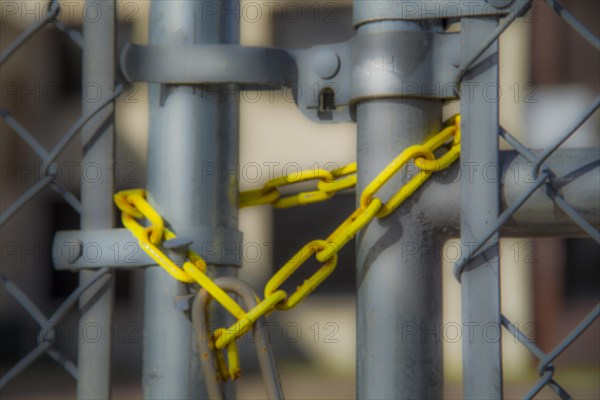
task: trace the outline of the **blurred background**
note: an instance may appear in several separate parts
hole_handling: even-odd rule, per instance
[[[541,1],[536,1],[528,15],[516,21],[500,38],[501,81],[500,116],[502,126],[533,148],[544,148],[600,91],[600,55]],[[502,239],[502,311],[547,352],[583,318],[600,299],[600,250],[592,240],[548,238],[524,239]],[[272,314],[274,350],[287,398],[354,398],[355,347],[354,250],[352,243],[343,250],[337,270],[308,300],[290,312]],[[321,125],[310,122],[299,111],[284,88],[266,92],[244,92],[240,97],[241,119],[240,190],[258,188],[270,178],[288,171],[345,165],[356,160],[356,128],[354,124]],[[1,68],[1,105],[27,128],[49,150],[81,113],[81,49],[50,25],[34,37]],[[23,289],[44,313],[50,314],[77,285],[77,274],[52,269],[51,242],[55,231],[79,228],[78,216],[58,194],[47,188],[1,228],[1,272]],[[354,193],[340,194],[328,202],[287,210],[273,210],[269,205],[240,210],[240,228],[244,234],[242,277],[259,291],[270,275],[305,242],[328,234],[354,207]],[[260,2],[242,0],[242,45],[303,48],[352,38],[352,1],[295,1]],[[143,274],[139,271],[119,271],[116,275],[117,293],[113,329],[113,393],[115,398],[140,398],[143,300]],[[117,189],[145,187],[148,120],[147,85],[131,85],[116,103],[117,165]],[[600,325],[598,321],[556,361],[557,379],[577,398],[600,398]],[[5,210],[21,193],[40,180],[40,159],[0,118],[0,210]],[[460,323],[460,289],[451,272],[453,242],[447,244],[444,271],[444,325],[439,329],[444,348],[446,398],[461,398],[461,343],[454,326]],[[0,376],[35,346],[39,328],[5,290],[0,287]],[[43,358],[0,391],[1,398],[74,398],[76,382],[49,358]],[[521,396],[536,379],[536,360],[508,334],[503,337],[506,398]],[[41,15],[45,3],[34,1],[8,2],[0,1],[0,50],[4,48]],[[149,1],[120,0],[119,9],[118,50],[126,43],[147,44]],[[239,398],[262,398],[264,394],[251,344],[241,342],[243,375],[238,386]],[[80,142],[75,140],[58,160],[61,184],[74,193],[79,193]],[[595,0],[562,0],[563,5],[596,35],[600,35],[600,2]],[[597,112],[565,146],[592,147],[600,146],[600,124]],[[77,315],[74,311],[60,326],[58,347],[75,360]],[[67,26],[81,31],[82,1],[61,1],[71,12],[61,14],[61,21]],[[447,116],[459,111],[457,102],[449,102],[444,109]],[[9,12],[8,3],[17,3],[20,12]],[[555,397],[546,388],[540,397]]]

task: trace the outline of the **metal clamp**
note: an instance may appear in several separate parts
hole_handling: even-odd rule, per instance
[[[350,95],[352,104],[364,99],[391,97],[449,99],[458,98],[458,84],[455,80],[460,62],[460,34],[413,31],[394,31],[392,32],[362,33],[352,39],[352,90]]]
[[[300,109],[308,118],[316,122],[347,122],[352,120],[348,104],[350,89],[348,85],[340,83],[349,81],[350,71],[348,62],[350,55],[348,43],[320,45],[309,49],[293,49],[250,47],[235,45],[146,46],[129,44],[125,46],[121,55],[121,69],[125,77],[130,81],[152,82],[167,84],[214,84],[233,83],[237,85],[234,90],[282,90],[283,96],[290,96],[283,88],[287,87],[291,88],[291,96]],[[205,90],[207,96],[220,95],[218,87]],[[331,88],[335,93],[335,98],[330,98],[325,95]]]
[[[363,99],[391,97],[449,99],[457,98],[456,71],[460,63],[460,33],[398,31],[393,32],[363,33],[346,42],[315,46],[309,49],[285,49],[219,45],[159,46],[126,45],[121,55],[121,69],[128,80],[153,82],[167,84],[214,84],[233,83],[238,85],[234,90],[272,90],[289,86],[295,102],[306,117],[316,122],[324,123],[353,122],[353,105]],[[220,95],[217,87],[206,91],[208,95]]]
[[[102,267],[130,269],[149,266],[157,263],[140,248],[138,240],[127,229],[115,228],[116,229],[92,230],[82,230],[60,231],[55,234],[52,246],[52,257],[55,270],[96,269]],[[183,226],[177,228],[177,233],[194,240],[191,249],[202,255],[206,262],[211,265],[220,265],[241,266],[242,232],[232,229]]]
[[[220,400],[224,398],[221,386],[216,371],[216,365],[213,346],[211,346],[211,337],[207,331],[208,326],[207,309],[212,298],[205,289],[201,289],[195,297],[192,308],[192,322],[196,338],[196,342],[208,395],[211,400]],[[283,392],[271,349],[264,316],[254,323],[253,330],[256,340],[256,348],[261,371],[266,388],[268,399],[284,399]],[[257,296],[251,287],[242,280],[231,277],[220,277],[213,281],[226,292],[233,293],[242,299],[247,309],[253,309],[257,304]]]
[[[484,1],[462,0],[412,0],[408,1],[388,0],[371,0],[354,2],[353,24],[355,28],[365,23],[384,20],[397,20],[414,21],[488,16],[493,17],[501,17],[515,10],[525,9],[530,6],[527,0],[488,0]]]

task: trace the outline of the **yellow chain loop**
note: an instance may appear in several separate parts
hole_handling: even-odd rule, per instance
[[[134,189],[130,190],[126,190],[119,192],[114,195],[114,201],[116,205],[121,211],[130,215],[135,218],[144,218],[143,214],[133,205],[127,200],[128,196],[136,196],[145,197],[146,190],[142,189]]]
[[[316,255],[317,261],[324,262],[328,260],[334,255],[341,250],[341,248],[351,240],[356,234],[360,230],[366,225],[375,217],[377,212],[381,209],[382,205],[381,201],[378,199],[373,199],[365,209],[361,207],[354,211],[347,219],[332,232],[326,240],[327,244],[323,250],[319,251]]]
[[[246,313],[240,305],[223,290],[207,275],[190,262],[186,262],[183,266],[183,270],[188,273],[191,278],[202,287],[207,290],[208,293],[237,319],[243,319]]]
[[[274,203],[280,196],[280,192],[276,189],[266,193],[261,189],[253,190],[240,193],[239,200],[239,207],[242,208],[247,207]]]
[[[302,265],[314,254],[327,248],[329,244],[321,240],[315,240],[307,244],[293,256],[290,259],[276,274],[272,276],[266,285],[264,292],[266,299],[281,287],[283,283]],[[308,279],[304,281],[290,297],[285,301],[280,303],[275,307],[281,310],[287,310],[293,308],[309,294],[332,273],[337,264],[337,254],[335,254],[327,260],[323,266]]]
[[[122,212],[122,220],[125,227],[129,229],[138,240],[141,248],[159,265],[175,279],[185,283],[196,282],[205,289],[234,316],[239,319],[244,317],[245,311],[224,291],[219,287],[205,274],[206,264],[202,257],[190,249],[187,254],[189,261],[184,262],[183,269],[176,265],[157,245],[162,240],[170,240],[176,237],[175,233],[164,227],[164,223],[162,218],[145,199],[145,191],[139,190],[118,192],[114,197],[115,203]],[[152,226],[144,227],[136,221],[136,215],[146,217]],[[152,237],[159,234],[158,238]]]
[[[437,172],[447,168],[460,156],[460,115],[456,115],[450,120],[452,124],[448,126],[437,135],[424,144],[425,146],[434,150],[440,147],[452,137],[454,137],[453,144],[449,151],[440,158],[434,161],[417,158],[414,163],[421,169],[431,172]]]
[[[453,125],[447,127],[423,144],[409,147],[397,157],[366,187],[361,195],[360,201],[361,207],[366,207],[373,198],[374,194],[394,175],[412,159],[420,171],[416,174],[382,206],[376,216],[382,218],[388,215],[398,207],[409,197],[428,179],[432,172],[440,171],[450,166],[460,156],[460,116],[456,116],[452,119]],[[433,152],[437,150],[454,136],[453,143],[451,149],[439,159],[435,159]]]
[[[332,182],[322,181],[318,181],[318,189],[323,192],[329,193],[336,192],[350,188],[355,186],[357,182],[357,177],[355,173],[351,175],[344,176]]]
[[[337,253],[363,228],[376,217],[381,218],[387,216],[397,208],[425,182],[433,172],[449,167],[458,157],[460,150],[460,119],[458,116],[451,120],[452,124],[421,145],[411,146],[404,151],[367,185],[360,197],[360,207],[334,230],[325,241],[313,241],[306,245],[283,266],[268,282],[265,289],[265,297],[277,290],[313,253],[319,262],[326,263],[314,274],[308,279],[284,302],[276,306],[279,309],[286,310],[295,306],[321,283],[333,270],[337,263]],[[403,167],[414,160],[424,167],[384,204],[375,195],[380,188]],[[454,137],[451,148],[442,158],[436,159],[434,153],[438,149]]]
[[[267,315],[274,310],[276,305],[286,299],[287,295],[285,291],[279,290],[268,296],[255,307],[247,312],[246,315],[235,323],[220,335],[215,344],[216,348],[221,349],[228,345],[232,341],[236,340],[250,330],[256,320],[265,315]]]
[[[356,162],[330,172],[324,169],[306,170],[280,177],[272,179],[265,184],[262,189],[240,192],[239,203],[240,208],[257,205],[270,204],[277,208],[287,208],[324,201],[330,198],[337,192],[355,186],[356,182]],[[307,181],[313,181],[318,180],[317,186],[318,190],[303,192],[282,198],[278,188]]]
[[[226,363],[222,350],[217,351],[217,355],[216,359],[217,363],[217,367],[221,381],[225,382],[228,380],[237,380],[241,374],[241,372],[238,349],[236,340],[232,340],[227,345],[227,363]],[[225,331],[225,328],[217,328],[213,334],[213,343],[220,338]]]
[[[222,350],[218,351],[217,364],[222,380],[235,379],[240,373],[236,340],[249,331],[257,320],[275,309],[286,310],[294,307],[319,286],[335,269],[338,261],[337,252],[374,218],[382,218],[390,214],[418,189],[433,173],[449,167],[460,156],[460,115],[448,120],[444,129],[423,144],[407,148],[367,185],[360,197],[360,206],[324,240],[315,240],[308,243],[280,268],[270,279],[263,290],[265,298],[247,313],[225,292],[206,275],[206,264],[200,255],[190,250],[182,269],[172,262],[159,247],[161,240],[169,240],[176,237],[175,233],[164,227],[163,219],[145,199],[145,191],[140,189],[124,191],[116,194],[114,198],[116,205],[122,212],[123,223],[139,241],[142,248],[160,265],[177,280],[188,283],[195,282],[207,290],[210,295],[238,320],[230,328],[218,328],[213,334],[213,346],[220,350],[227,348],[227,367]],[[330,172],[323,169],[307,170],[270,180],[260,189],[240,193],[240,207],[272,203],[276,207],[282,208],[313,203],[331,198],[335,193],[356,186],[356,162]],[[398,171],[412,161],[419,171],[385,203],[375,195]],[[323,264],[314,274],[307,279],[289,296],[281,287],[312,255]],[[281,198],[279,187],[318,179],[317,190],[305,192]],[[435,158],[435,152],[451,140],[450,150],[439,158]],[[151,226],[142,226],[136,219],[147,218]]]
[[[128,190],[117,193],[114,197],[115,204],[123,211],[122,218],[124,226],[133,232],[137,236],[142,236],[147,237],[148,232],[150,235],[150,241],[154,244],[158,243],[162,237],[164,225],[161,217],[145,200],[145,190],[141,189],[135,189],[133,190]],[[141,225],[134,219],[147,218],[152,226],[148,228]]]
[[[435,158],[432,151],[427,147],[423,145],[416,145],[408,148],[404,151],[395,159],[378,175],[371,181],[363,191],[360,198],[361,207],[366,208],[373,199],[374,194],[394,175],[411,160],[420,157],[430,160]],[[407,198],[418,189],[423,182],[428,178],[431,173],[426,171],[420,171],[410,180],[395,194],[388,200],[388,203],[383,204],[377,215],[380,218],[389,214],[403,202]]]

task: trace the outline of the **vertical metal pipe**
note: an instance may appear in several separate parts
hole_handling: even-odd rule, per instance
[[[212,229],[237,231],[238,107],[235,88],[230,86],[170,85],[150,84],[150,122],[148,160],[148,184],[149,200],[177,232]],[[159,267],[149,267],[145,274],[146,280],[143,373],[143,397],[155,399],[175,398],[179,399],[206,398],[206,392],[201,381],[201,372],[193,338],[191,323],[174,305],[174,298],[177,294],[177,282]],[[150,44],[162,46],[205,43],[239,43],[239,3],[235,1],[209,1],[195,2],[184,0],[152,2],[150,18]],[[233,274],[237,272],[234,267],[221,267],[216,275]],[[195,246],[203,247],[201,241],[210,239],[191,236]]]
[[[435,251],[441,244],[440,239],[419,221],[419,215],[410,212],[414,201],[409,199],[402,207],[385,219],[372,221],[357,237],[357,398],[397,399],[402,398],[440,398],[442,394],[441,293],[441,261]],[[390,162],[407,147],[422,142],[441,127],[441,102],[416,99],[375,99],[362,101],[357,105],[356,114],[358,134],[358,194]],[[382,21],[362,24],[358,29],[359,35],[375,31],[392,30],[423,30],[420,24],[398,21]],[[384,201],[407,180],[398,174],[378,195]]]
[[[479,241],[498,216],[500,201],[499,185],[498,116],[499,93],[498,88],[498,46],[496,42],[476,61],[463,80],[461,94],[462,130],[461,162],[463,167],[461,186],[461,238],[464,254]],[[498,243],[499,235],[495,234],[486,245],[482,253],[475,257],[462,273],[463,375],[464,397],[468,399],[502,399],[502,386],[500,290]],[[497,26],[497,20],[470,18],[464,18],[461,23],[463,39],[463,59],[478,48],[482,39],[488,36]]]
[[[79,375],[77,389],[78,399],[106,399],[110,397],[111,320],[112,318],[114,281],[112,276],[108,283],[92,285],[80,298],[80,317],[78,351],[78,363]],[[83,150],[82,163],[81,198],[82,209],[80,226],[82,230],[110,228],[114,227],[114,216],[112,196],[114,191],[114,126],[113,105],[109,105],[82,129],[82,144]],[[83,35],[84,39],[82,69],[83,90],[82,99],[82,114],[86,115],[95,110],[102,103],[114,96],[115,70],[115,0],[86,0],[87,14],[83,22]],[[84,284],[93,277],[95,271],[84,271],[79,274],[80,283]],[[92,127],[99,125],[101,121],[105,121],[97,131]]]
[[[386,219],[373,221],[357,238],[357,398],[397,399],[404,398],[441,398],[442,394],[441,291],[441,261],[436,250],[441,245],[438,238],[422,226],[418,216],[410,212],[414,201],[410,200]],[[416,143],[420,143],[428,136],[439,129],[441,121],[441,104],[435,101],[390,99],[363,101],[357,107],[358,138],[359,192],[393,159],[404,149]],[[402,186],[402,180],[394,179],[389,186],[395,188]],[[384,191],[384,199],[390,192]]]

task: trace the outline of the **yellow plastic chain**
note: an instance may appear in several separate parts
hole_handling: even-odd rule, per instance
[[[141,248],[145,251],[176,280],[187,283],[196,282],[236,318],[237,322],[227,329],[219,328],[213,334],[215,349],[228,349],[228,367],[225,366],[224,357],[220,351],[217,358],[222,379],[235,379],[239,374],[236,340],[250,330],[257,319],[270,313],[275,309],[286,310],[293,308],[320,285],[337,267],[337,253],[365,226],[375,218],[382,218],[390,214],[417,190],[433,173],[449,167],[460,155],[460,116],[456,115],[446,122],[444,129],[423,144],[409,147],[398,156],[379,174],[369,184],[360,195],[360,206],[324,240],[314,240],[305,245],[270,278],[264,289],[264,299],[254,308],[246,312],[225,292],[206,275],[206,263],[198,254],[189,250],[188,259],[181,268],[172,262],[160,248],[161,241],[173,239],[176,235],[166,228],[162,218],[145,199],[146,192],[141,189],[122,191],[114,196],[115,203],[122,212],[122,222],[139,241]],[[271,180],[261,189],[240,193],[240,207],[270,203],[277,207],[289,207],[321,201],[330,198],[337,192],[356,185],[356,162],[332,172],[324,170],[308,170],[292,176],[281,177]],[[385,203],[376,196],[377,192],[400,170],[412,160],[419,171]],[[290,295],[280,287],[313,255],[323,264],[311,277],[306,280]],[[319,179],[317,190],[281,198],[278,187],[311,180]],[[434,153],[445,144],[451,144],[449,149],[441,158],[436,158]],[[145,217],[151,224],[147,228],[136,221]]]
[[[114,195],[115,204],[122,212],[122,223],[138,239],[141,248],[176,280],[186,283],[196,282],[203,287],[222,305],[239,320],[245,316],[245,311],[224,291],[213,282],[206,274],[206,264],[202,257],[190,249],[187,254],[189,261],[185,262],[182,269],[170,260],[168,256],[157,246],[161,240],[170,240],[176,237],[173,232],[164,227],[164,223],[162,218],[145,199],[145,192],[142,188],[120,192]],[[146,218],[150,223],[150,227],[144,227],[137,222],[136,218]]]
[[[357,166],[355,162],[348,165],[330,172],[323,169],[307,170],[273,179],[267,182],[262,189],[241,192],[239,198],[239,208],[258,205],[271,204],[277,208],[287,208],[301,205],[305,205],[330,199],[335,193],[356,186],[357,178],[356,174]],[[278,188],[306,181],[312,181],[318,179],[317,190],[300,193],[282,198]]]

